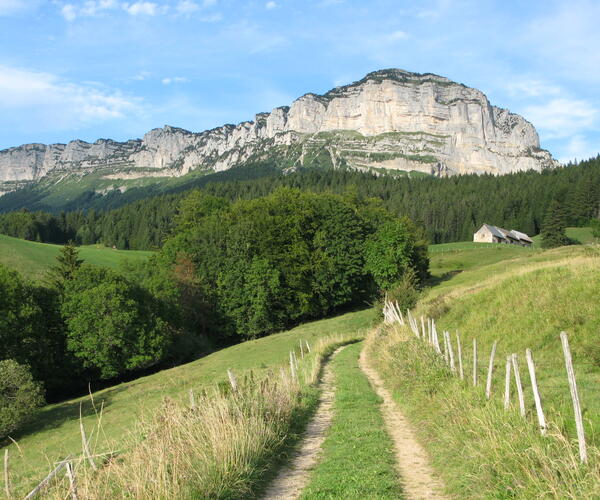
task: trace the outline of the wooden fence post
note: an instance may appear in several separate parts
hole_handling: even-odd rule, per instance
[[[524,417],[526,416],[525,404],[524,401],[523,388],[521,382],[520,374],[518,364],[517,355],[513,353],[511,359],[512,364],[515,378],[515,383],[517,390],[519,404],[519,408],[521,416]]]
[[[420,336],[424,341],[425,339],[426,332],[425,329],[425,325],[423,316],[421,316],[421,336]]]
[[[441,355],[442,353],[439,342],[436,326],[435,327],[435,322],[432,318],[432,328],[433,344],[435,348],[436,351]]]
[[[570,390],[573,403],[577,433],[580,459],[582,463],[587,463],[587,452],[583,422],[580,403],[577,388],[575,375],[573,367],[572,360],[567,333],[563,331],[560,334],[565,360],[566,369],[569,382]]]
[[[10,499],[11,497],[9,478],[9,453],[8,448],[5,449],[4,458],[4,481],[5,491],[7,499]]]
[[[70,492],[72,500],[78,500],[77,487],[74,471],[71,462],[66,462],[66,474],[69,480],[70,488]]]
[[[196,408],[195,396],[194,395],[193,389],[190,388],[189,390],[189,394],[190,406],[191,410],[195,410]]]
[[[511,367],[511,356],[507,356],[506,363],[505,383],[504,402],[504,406],[505,410],[508,410],[510,403],[510,389]]]
[[[227,369],[227,372],[230,383],[233,391],[236,392],[237,390],[238,385],[237,384],[237,380],[233,372],[229,369]]]
[[[487,377],[486,386],[486,398],[489,399],[491,394],[492,377],[494,361],[497,345],[497,341],[494,341],[491,351]]]
[[[70,456],[66,458],[55,467],[37,486],[26,496],[24,500],[29,500],[37,496],[62,469],[69,461],[71,458]]]
[[[526,356],[534,398],[536,410],[537,415],[541,434],[544,435],[546,434],[546,424],[545,417],[542,406],[541,398],[538,390],[536,374],[535,369],[535,365],[533,359],[532,354],[530,349],[526,349]]]
[[[476,338],[473,338],[473,371],[472,376],[473,382],[473,386],[477,386],[478,381],[477,376],[477,343]]]
[[[89,450],[89,445],[88,441],[84,427],[82,417],[82,403],[80,403],[80,431],[82,439],[82,445],[83,453],[85,457],[94,471],[97,471],[97,467],[93,459]]]
[[[289,354],[290,363],[290,367],[291,377],[293,380],[296,379],[296,371],[294,361],[293,353],[291,350]]]
[[[311,351],[310,345],[309,345],[308,341],[305,340],[306,348],[307,348],[307,352],[310,353]]]
[[[459,368],[459,375],[461,380],[464,380],[464,373],[462,357],[462,348],[459,333],[460,332],[456,331],[457,349],[458,360]]]
[[[301,340],[299,340],[300,349],[301,353],[301,359],[304,359],[304,350],[303,345]]]
[[[455,361],[454,354],[451,342],[451,338],[450,334],[447,330],[446,333],[448,350],[449,358],[450,369],[454,374],[456,371]]]

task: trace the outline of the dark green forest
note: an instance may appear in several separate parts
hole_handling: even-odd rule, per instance
[[[598,217],[600,197],[600,157],[540,173],[531,171],[500,176],[486,175],[466,175],[447,178],[425,177],[391,177],[350,171],[312,168],[285,175],[268,167],[245,167],[250,170],[257,168],[256,179],[231,180],[233,174],[206,182],[201,191],[230,201],[254,199],[268,194],[281,187],[291,187],[317,193],[352,194],[359,198],[373,197],[381,200],[385,208],[397,216],[406,216],[422,227],[430,244],[470,240],[474,231],[484,222],[536,235],[540,233],[546,212],[553,200],[561,204],[568,226],[581,226]],[[121,249],[159,249],[171,232],[180,201],[187,195],[187,191],[150,197],[110,210],[94,208],[69,211],[53,214],[41,211],[14,211],[0,215],[0,233],[36,241],[62,243],[72,240],[80,244],[101,243]],[[251,176],[237,172],[235,178]],[[110,207],[111,199],[105,200]]]
[[[400,283],[407,273],[414,278],[410,286],[417,286],[428,277],[427,245],[423,232],[407,218],[394,216],[378,199],[360,197],[351,192],[341,195],[305,191],[282,186],[266,196],[234,201],[196,190],[181,199],[163,198],[164,206],[173,211],[168,220],[172,226],[162,248],[149,261],[126,265],[119,271],[98,267],[82,262],[73,243],[62,248],[56,265],[50,270],[44,283],[27,282],[18,273],[0,265],[0,359],[11,359],[30,368],[34,379],[43,383],[49,399],[54,400],[86,390],[88,383],[112,383],[127,377],[194,359],[217,347],[272,333],[306,321],[372,303]]]

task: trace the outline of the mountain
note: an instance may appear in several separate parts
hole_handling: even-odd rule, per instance
[[[295,100],[290,107],[279,107],[268,113],[258,113],[254,120],[197,133],[169,126],[152,130],[142,138],[119,143],[105,138],[92,143],[76,140],[66,144],[29,144],[0,151],[0,194],[33,182],[52,178],[52,184],[67,179],[81,179],[93,175],[94,182],[82,184],[98,193],[127,189],[135,179],[149,183],[193,173],[202,175],[252,163],[267,161],[284,170],[309,166],[340,167],[381,172],[414,171],[440,176],[470,173],[503,174],[530,169],[541,170],[559,165],[548,152],[540,148],[538,135],[533,125],[518,115],[491,105],[482,92],[437,75],[413,73],[397,69],[372,72],[359,81],[332,90],[323,95],[309,93]]]

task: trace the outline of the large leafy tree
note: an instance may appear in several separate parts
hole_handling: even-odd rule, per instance
[[[128,371],[146,367],[156,364],[163,358],[172,339],[172,331],[170,326],[159,314],[160,310],[152,296],[138,285],[133,283],[114,271],[89,265],[83,265],[66,285],[62,309],[62,314],[68,329],[67,334],[67,346],[83,363],[85,367],[97,369],[102,378],[111,378]]]

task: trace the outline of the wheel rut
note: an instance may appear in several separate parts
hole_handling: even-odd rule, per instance
[[[310,480],[310,473],[320,458],[322,446],[334,415],[333,407],[335,398],[335,379],[331,364],[331,359],[347,346],[343,346],[336,349],[324,366],[322,379],[320,383],[321,394],[319,404],[315,414],[306,429],[299,446],[292,456],[290,463],[281,469],[264,494],[261,500],[290,500],[299,498],[303,490]]]
[[[363,347],[359,360],[360,367],[370,381],[375,391],[382,399],[381,409],[388,433],[393,440],[396,454],[398,471],[400,475],[405,498],[412,500],[447,500],[451,497],[442,494],[444,486],[442,481],[436,475],[429,461],[429,457],[423,448],[418,442],[412,427],[393,399],[390,392],[386,389],[378,374],[369,364]]]

